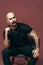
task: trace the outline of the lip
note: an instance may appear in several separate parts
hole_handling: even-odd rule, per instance
[[[16,22],[13,22],[12,25],[14,28],[16,26]]]
[[[12,24],[15,24],[17,22],[13,21]]]
[[[16,25],[16,23],[11,24],[14,25]]]

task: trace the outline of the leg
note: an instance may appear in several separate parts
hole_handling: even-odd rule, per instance
[[[30,63],[29,61],[28,65],[35,65],[37,60],[39,59],[37,58],[35,58],[31,57],[30,59]]]
[[[2,52],[2,57],[4,65],[11,65],[10,59],[8,53],[9,55],[9,50],[4,49]]]
[[[30,63],[29,61],[28,65],[35,65],[37,60],[37,58],[33,58],[32,52],[33,48],[28,46],[24,46],[26,47],[21,47],[20,49],[22,54],[25,55],[25,56],[30,58]]]
[[[15,56],[19,53],[18,52],[16,48],[12,49],[14,48],[10,49],[4,49],[2,52],[2,56],[4,65],[11,65],[10,59],[9,56]]]
[[[28,62],[28,65],[35,65],[38,59],[39,58],[34,58],[32,53],[31,52],[29,58],[30,56],[30,62]],[[34,47],[33,47],[32,50],[36,48]]]

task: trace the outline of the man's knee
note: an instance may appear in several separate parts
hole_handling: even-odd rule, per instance
[[[2,56],[8,56],[9,51],[7,49],[3,49],[5,50],[2,50]]]

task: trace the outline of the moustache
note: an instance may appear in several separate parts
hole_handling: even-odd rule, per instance
[[[13,20],[12,24],[18,23],[14,21]]]
[[[17,22],[13,21],[12,25],[14,28],[17,24]]]

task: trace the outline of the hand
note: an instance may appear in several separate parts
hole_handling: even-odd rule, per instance
[[[6,27],[8,28],[5,28],[5,39],[7,40],[9,38],[7,37],[10,30],[10,27]]]
[[[36,49],[32,51],[33,56],[34,58],[38,58],[39,56],[39,49],[37,47]]]
[[[6,36],[10,30],[10,27],[6,27],[8,28],[5,28],[5,30]]]

